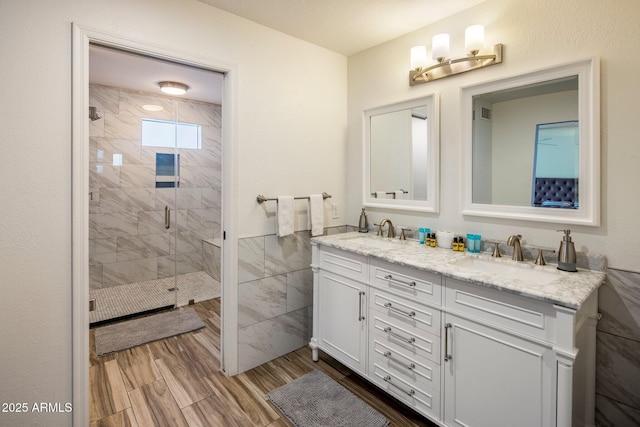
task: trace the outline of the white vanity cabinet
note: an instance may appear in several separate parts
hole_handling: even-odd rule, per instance
[[[367,299],[368,261],[367,257],[328,248],[324,248],[319,252],[314,245],[314,255],[317,255],[318,265],[314,269],[314,340],[321,349],[353,370],[361,374],[366,374],[367,352]],[[314,350],[314,360],[317,360],[317,350]]]
[[[520,427],[533,426],[552,426],[554,422],[553,416],[555,411],[555,363],[553,351],[548,347],[462,317],[446,314],[445,320],[447,328],[449,357],[444,363],[445,423],[449,426],[516,426]]]
[[[395,397],[434,420],[439,420],[441,412],[441,309],[442,291],[440,275],[391,264],[377,259],[329,247],[313,245],[314,301],[313,337],[309,346],[313,349],[313,360],[318,360],[318,350],[322,350],[371,381]]]
[[[382,259],[313,243],[314,301],[313,337],[310,344],[316,361],[318,350],[323,350],[387,392],[441,426],[456,427],[512,426],[563,427],[594,425],[595,405],[595,328],[597,313],[597,292],[592,292],[577,310],[521,295],[390,262]]]
[[[592,294],[579,311],[493,289],[477,286],[459,280],[445,278],[444,349],[444,421],[447,426],[570,426],[592,425],[594,413],[595,322],[597,311],[597,293]]]
[[[370,261],[369,312],[369,351],[368,378],[382,389],[418,411],[436,420],[440,420],[441,410],[441,365],[441,276],[435,274],[388,263],[371,257]]]

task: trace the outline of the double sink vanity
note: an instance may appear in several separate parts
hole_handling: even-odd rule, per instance
[[[313,335],[310,345],[315,361],[320,349],[441,427],[549,427],[592,426],[595,422],[595,358],[598,288],[604,281],[605,273],[580,269],[576,272],[560,271],[554,266],[430,247],[411,240],[388,239],[358,232],[312,238],[312,267],[314,278]],[[555,229],[571,224],[596,227],[600,225],[600,140],[599,59],[594,57],[460,87],[461,162],[458,166],[461,188],[459,213],[465,218],[481,217],[553,224]],[[440,210],[440,94],[435,92],[422,97],[363,110],[363,155],[362,206],[375,209],[421,212],[437,217]],[[514,250],[520,256],[519,240],[513,240]]]
[[[310,344],[314,360],[318,361],[318,350],[323,351],[432,421],[443,426],[554,426],[593,425],[595,403],[595,328],[597,320],[597,289],[604,281],[604,273],[581,269],[573,273],[559,271],[555,267],[492,257],[487,253],[473,254],[423,246],[414,240],[389,239],[355,232],[312,238],[312,267],[314,279],[313,336]]]

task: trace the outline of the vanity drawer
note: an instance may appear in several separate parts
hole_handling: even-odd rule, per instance
[[[370,308],[377,311],[381,316],[391,323],[417,329],[422,330],[437,336],[441,336],[441,311],[420,303],[402,297],[395,294],[371,287],[370,290]]]
[[[442,278],[439,274],[427,272],[404,266],[393,264],[376,259],[372,259],[370,265],[370,284],[381,289],[388,290],[405,296],[409,298],[430,303],[440,306],[442,302],[441,300],[442,290]]]
[[[404,380],[391,372],[376,364],[370,372],[369,377],[376,385],[382,389],[417,411],[436,420],[440,420],[440,394],[431,389],[419,385],[413,382]]]
[[[556,334],[555,309],[552,304],[528,299],[505,291],[501,291],[467,283],[454,279],[446,278],[445,303],[448,312],[464,314],[494,325],[500,326],[521,334],[553,342]]]
[[[321,269],[339,274],[345,277],[351,278],[366,283],[368,280],[368,257],[359,254],[343,251],[335,248],[327,247],[322,247],[319,253],[320,257],[319,266]]]
[[[370,364],[369,371],[373,372],[376,366],[380,367],[400,378],[410,383],[415,384],[422,388],[428,388],[435,391],[440,388],[440,365],[432,361],[424,359],[408,357],[401,352],[382,343],[380,339],[374,338],[370,343]]]
[[[429,333],[412,326],[400,324],[393,319],[389,319],[387,315],[374,309],[369,311],[371,339],[375,339],[384,345],[412,359],[421,358],[427,359],[440,364],[440,337]]]

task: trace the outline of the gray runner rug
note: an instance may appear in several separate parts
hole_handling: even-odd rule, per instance
[[[267,394],[269,400],[297,427],[383,427],[388,425],[389,421],[378,412],[321,371],[313,369],[313,371]]]
[[[201,319],[193,309],[185,308],[162,313],[96,328],[95,335],[96,352],[98,356],[132,347],[201,328],[205,326]]]

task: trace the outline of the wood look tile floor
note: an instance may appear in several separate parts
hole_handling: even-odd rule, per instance
[[[311,359],[311,350],[305,347],[234,377],[227,377],[220,370],[220,298],[192,305],[205,324],[206,328],[99,357],[95,355],[94,330],[90,330],[90,427],[146,427],[247,426],[280,427],[293,425],[265,398],[267,393],[315,369],[321,370],[387,417],[392,427],[409,426],[435,426],[427,420],[387,395],[324,353],[315,364]]]

